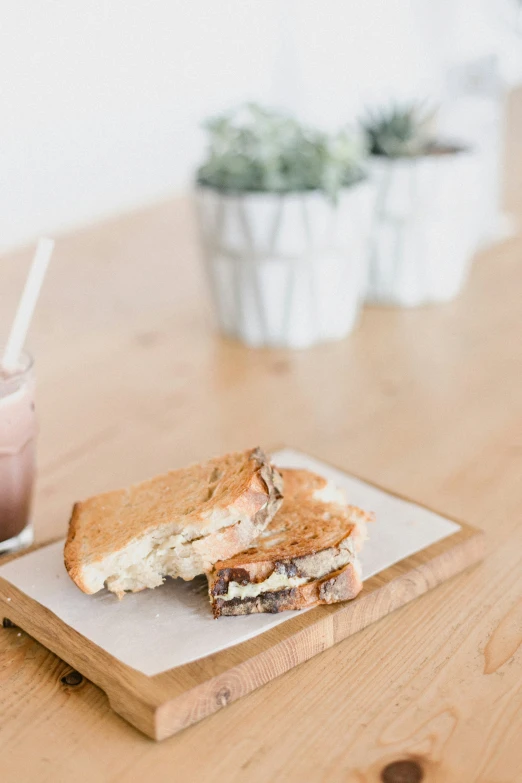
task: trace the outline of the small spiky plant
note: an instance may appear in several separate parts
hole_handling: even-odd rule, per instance
[[[404,106],[393,106],[384,110],[369,112],[363,123],[363,128],[366,134],[370,154],[391,157],[413,157],[430,153],[436,149],[437,145],[433,140],[431,131],[434,117],[434,113],[425,111],[417,103]]]
[[[290,115],[251,103],[206,121],[204,126],[210,135],[206,159],[197,172],[197,179],[200,184],[228,192],[268,192],[285,193],[312,190],[322,190],[334,201],[342,187],[348,186],[364,178],[363,161],[366,152],[362,136],[345,129],[332,134],[304,125]]]

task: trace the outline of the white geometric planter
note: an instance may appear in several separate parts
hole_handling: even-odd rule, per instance
[[[336,206],[319,191],[290,194],[251,193],[231,195],[206,187],[197,187],[197,199],[205,259],[220,328],[226,334],[252,346],[275,346],[303,348],[323,341],[341,339],[351,331],[358,319],[367,273],[367,242],[375,192],[368,182],[361,182],[341,192]]]
[[[377,190],[374,220],[370,238],[369,269],[366,300],[375,303],[409,306],[452,300],[464,286],[472,257],[478,245],[481,233],[481,160],[477,154],[467,151],[457,153],[433,155],[417,158],[392,159],[376,156],[370,158],[370,171]]]

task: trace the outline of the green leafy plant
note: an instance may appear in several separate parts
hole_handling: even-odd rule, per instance
[[[365,150],[362,137],[346,129],[330,134],[304,125],[290,115],[253,104],[249,104],[209,120],[204,125],[209,135],[208,157],[198,171],[197,178],[200,184],[231,192],[272,192],[283,193],[316,189],[323,191],[335,199],[341,187],[348,186],[362,179]]]
[[[431,130],[434,116],[433,112],[425,112],[417,103],[404,106],[395,106],[379,111],[369,112],[362,125],[366,134],[370,154],[391,157],[411,157],[428,154],[439,151],[439,146],[433,139]]]

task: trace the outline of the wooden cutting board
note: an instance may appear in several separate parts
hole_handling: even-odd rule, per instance
[[[0,615],[25,631],[105,691],[113,710],[151,738],[161,740],[206,717],[414,599],[480,560],[484,554],[483,533],[461,522],[455,533],[405,558],[366,580],[361,594],[354,601],[330,606],[321,606],[296,616],[240,644],[184,665],[150,676],[124,663],[78,632],[47,608],[5,579],[0,578]],[[224,618],[232,623],[237,618]]]

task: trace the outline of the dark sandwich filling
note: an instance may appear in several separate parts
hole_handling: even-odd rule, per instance
[[[255,613],[278,613],[285,610],[295,608],[296,593],[296,589],[294,588],[262,593],[255,597],[238,598],[240,597],[226,599],[220,598],[214,598],[215,615],[245,615]]]
[[[218,571],[210,591],[212,600],[219,598],[220,603],[229,602],[236,607],[240,601],[250,601],[268,594],[272,595],[291,592],[297,587],[324,577],[350,564],[358,571],[359,565],[354,553],[351,540],[347,539],[340,546],[288,561],[276,561],[273,571],[268,577],[256,581],[252,579],[245,567],[225,568]]]

